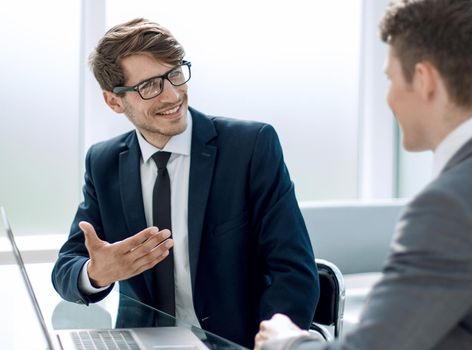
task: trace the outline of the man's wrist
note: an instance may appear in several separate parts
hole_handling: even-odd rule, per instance
[[[80,291],[88,295],[95,294],[102,291],[107,289],[111,285],[109,285],[102,287],[96,287],[93,282],[90,278],[88,274],[88,267],[90,262],[90,258],[83,266],[80,272],[78,286]]]

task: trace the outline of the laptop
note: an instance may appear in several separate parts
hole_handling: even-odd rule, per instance
[[[53,350],[90,350],[114,349],[141,350],[146,349],[169,350],[207,350],[208,348],[190,329],[181,327],[156,327],[112,329],[73,329],[56,331],[52,331],[48,326],[44,318],[25,266],[21,253],[18,248],[10,225],[3,207],[0,207],[2,218],[7,236],[11,244],[14,257],[21,273],[23,282],[34,310],[47,344],[48,349]]]

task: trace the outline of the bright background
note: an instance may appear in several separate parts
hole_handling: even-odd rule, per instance
[[[432,154],[409,154],[401,150],[401,136],[385,101],[387,82],[382,71],[386,49],[378,37],[377,25],[386,5],[387,0],[340,0],[336,1],[302,0],[217,1],[97,0],[6,0],[0,8],[1,57],[0,72],[2,79],[0,86],[1,105],[0,146],[0,205],[5,206],[17,234],[67,233],[76,208],[81,199],[84,154],[91,144],[133,128],[124,116],[114,114],[103,102],[100,91],[86,64],[88,54],[108,27],[135,17],[144,17],[157,21],[169,28],[186,49],[186,58],[192,62],[192,78],[189,84],[190,104],[204,113],[269,122],[278,132],[299,201],[367,201],[410,197],[430,180]]]

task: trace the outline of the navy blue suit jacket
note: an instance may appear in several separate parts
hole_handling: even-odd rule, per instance
[[[276,132],[267,124],[206,116],[191,108],[193,120],[188,208],[189,256],[192,288],[195,311],[203,328],[245,346],[252,347],[259,322],[279,311],[288,315],[300,326],[307,328],[311,322],[319,294],[318,278],[312,249],[305,225],[295,197],[294,188],[283,159],[282,151]],[[62,247],[52,274],[53,284],[60,295],[67,300],[87,304],[104,298],[112,288],[92,296],[82,295],[77,286],[79,273],[88,256],[78,223],[83,220],[90,222],[101,239],[111,242],[122,240],[146,228],[140,179],[140,150],[134,130],[115,138],[92,146],[87,154],[84,192],[84,200],[78,208],[67,242]],[[153,275],[150,270],[120,283],[120,291],[153,306]]]

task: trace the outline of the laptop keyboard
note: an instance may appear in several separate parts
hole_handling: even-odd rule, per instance
[[[129,330],[120,330],[116,329],[114,330],[88,330],[73,332],[72,334],[72,338],[78,350],[139,350],[140,348],[134,339]]]

